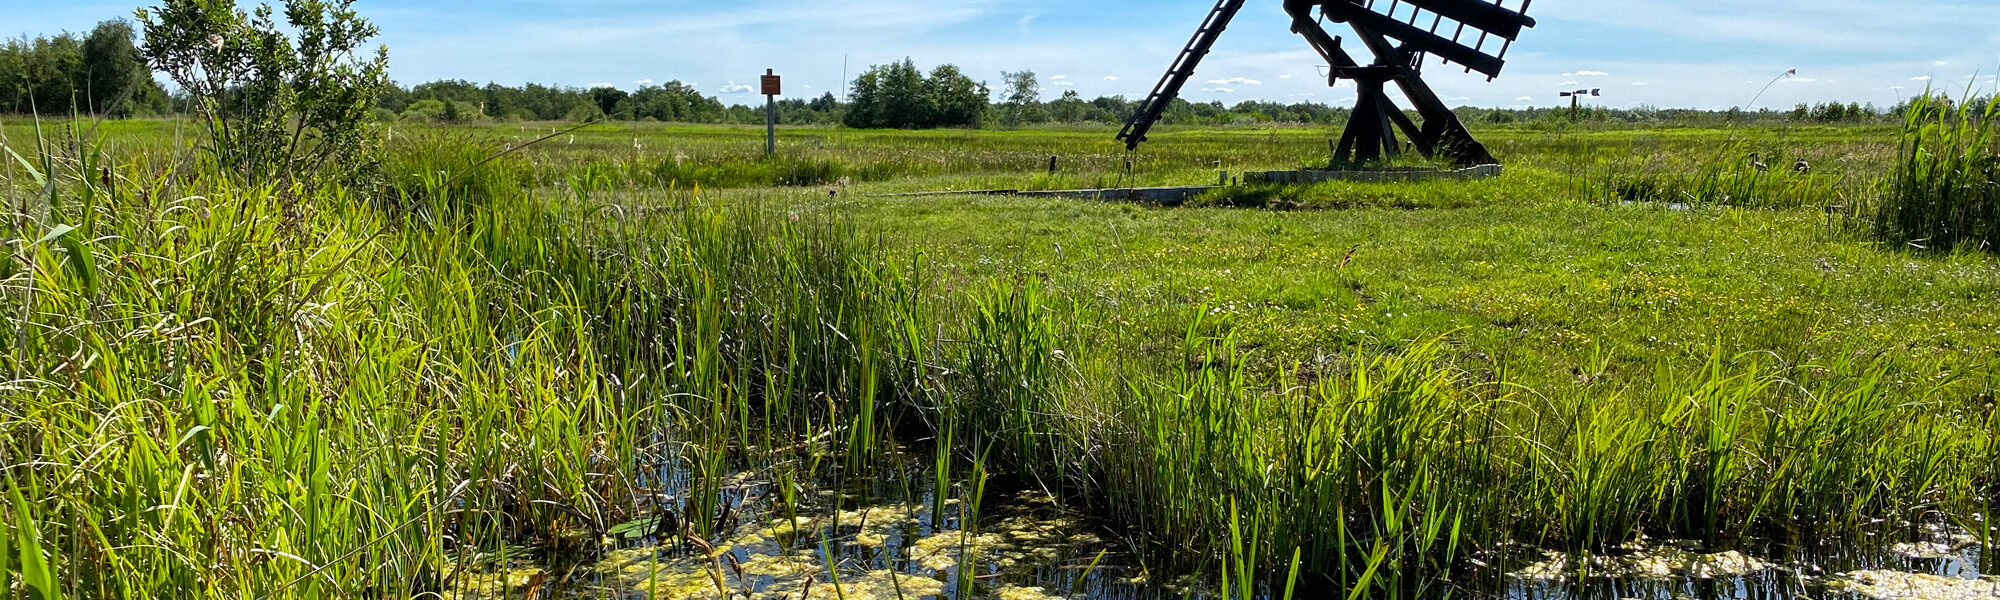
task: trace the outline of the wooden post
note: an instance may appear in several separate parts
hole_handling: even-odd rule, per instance
[[[777,111],[775,103],[776,96],[781,94],[781,78],[775,74],[773,69],[768,69],[761,81],[763,94],[767,96],[767,156],[775,156],[775,126],[777,122]]]

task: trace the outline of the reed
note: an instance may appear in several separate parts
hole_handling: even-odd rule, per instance
[[[1898,160],[1876,218],[1876,233],[1888,244],[1913,248],[1949,251],[1962,248],[1991,252],[2000,241],[2000,180],[2000,125],[2000,99],[1989,99],[1985,102],[1955,102],[1928,92],[1913,101],[1906,112],[1898,146]]]

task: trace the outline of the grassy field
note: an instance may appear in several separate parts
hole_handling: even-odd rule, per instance
[[[1939,528],[1985,538],[2000,479],[2000,415],[1993,410],[2000,264],[1984,249],[1922,250],[1872,235],[1899,159],[1898,129],[1881,127],[1480,129],[1509,172],[1486,182],[1221,189],[1183,208],[986,195],[900,196],[900,192],[1208,184],[1225,172],[1301,168],[1325,157],[1328,132],[1295,128],[1161,131],[1140,155],[1126,154],[1108,129],[894,132],[786,129],[778,159],[762,159],[760,129],[610,124],[564,134],[468,173],[468,164],[556,131],[549,124],[385,130],[380,180],[313,190],[242,186],[207,166],[173,121],[113,122],[86,140],[64,126],[9,120],[0,134],[23,158],[4,167],[10,215],[2,462],[11,493],[0,555],[40,597],[323,597],[443,595],[525,547],[551,573],[631,523],[646,522],[652,544],[704,539],[721,598],[733,525],[842,514],[844,497],[802,492],[834,480],[897,480],[913,468],[898,447],[931,454],[910,500],[931,506],[927,523],[977,539],[988,476],[1041,491],[1116,533],[1146,573],[1207,575],[1212,598],[1282,587],[1295,571],[1311,586],[1389,597],[1435,596],[1514,543],[1577,553],[1611,551],[1642,536],[1695,539],[1712,552],[1776,541],[1846,547],[1878,534],[1905,540]],[[825,540],[792,540],[831,579],[873,576],[879,556],[843,568]],[[906,567],[966,598],[1004,595],[964,568]]]

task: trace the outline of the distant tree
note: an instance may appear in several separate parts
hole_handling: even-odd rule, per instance
[[[955,127],[960,126],[979,127],[988,108],[990,91],[984,84],[976,83],[955,66],[947,64],[934,68],[924,85],[929,117],[925,127]]]
[[[894,64],[883,72],[881,80],[881,95],[883,99],[883,115],[888,120],[882,126],[904,128],[917,128],[928,127],[932,123],[934,107],[929,104],[930,96],[926,93],[924,76],[907,57],[902,63]]]
[[[858,128],[911,128],[926,127],[931,123],[933,108],[928,102],[923,74],[915,66],[913,61],[907,60],[873,67],[857,78],[852,87],[850,107],[845,119],[847,126]]]
[[[86,76],[88,112],[103,113],[110,111],[122,97],[127,103],[120,108],[121,114],[131,114],[134,106],[151,105],[162,96],[134,41],[135,33],[129,22],[122,20],[100,22],[83,44],[82,50]]]
[[[978,126],[986,113],[991,92],[985,85],[975,82],[954,65],[944,65],[934,68],[927,78],[910,59],[873,67],[854,81],[843,122],[851,128],[921,128]],[[834,103],[830,96],[820,101],[827,106]]]
[[[621,90],[610,87],[597,87],[589,90],[588,95],[597,108],[605,115],[620,116],[617,112],[618,105],[629,98],[629,94]]]
[[[1049,103],[1049,111],[1051,118],[1058,122],[1071,123],[1083,121],[1091,105],[1083,100],[1078,92],[1073,90],[1066,90],[1058,100]]]
[[[808,109],[815,112],[830,113],[838,109],[838,102],[835,95],[831,92],[827,92],[820,97],[814,100],[808,105]]]
[[[81,41],[70,33],[57,36],[9,41],[0,52],[0,102],[4,102],[6,110],[19,113],[38,112],[45,114],[68,113],[72,108],[73,100],[80,100],[86,92],[87,83]],[[89,110],[84,106],[76,106],[76,110]]]
[[[1093,119],[1107,122],[1122,123],[1130,120],[1137,110],[1134,104],[1122,96],[1099,97],[1091,102]]]
[[[1016,72],[1003,72],[1003,77],[1005,89],[1003,103],[1006,108],[1006,125],[1011,128],[1016,127],[1025,122],[1033,122],[1035,109],[1039,108],[1041,91],[1036,73],[1031,70]]]

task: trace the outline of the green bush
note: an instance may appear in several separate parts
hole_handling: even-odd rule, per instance
[[[179,86],[209,132],[209,149],[220,166],[255,183],[282,179],[295,183],[312,183],[318,171],[347,177],[366,169],[372,131],[368,125],[378,96],[389,87],[386,46],[377,50],[372,60],[361,59],[361,47],[379,31],[351,9],[354,0],[285,0],[284,25],[279,24],[270,5],[260,5],[252,14],[236,9],[233,1],[167,0],[162,5],[136,12],[145,37],[141,52],[152,67],[169,75]]]

